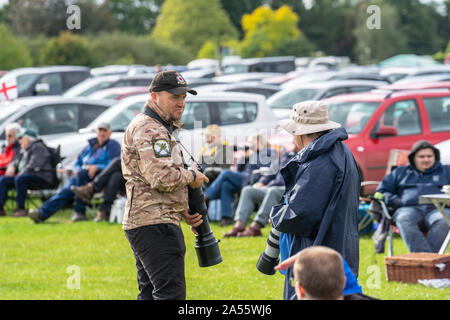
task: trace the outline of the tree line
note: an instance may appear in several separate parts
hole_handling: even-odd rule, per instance
[[[9,0],[8,4],[0,9],[0,43],[4,44],[0,52],[0,69],[8,69],[20,66],[51,64],[80,64],[95,66],[114,63],[163,64],[184,64],[197,57],[216,58],[229,54],[236,54],[246,57],[285,55],[305,56],[326,55],[349,56],[353,61],[363,64],[374,63],[396,54],[409,53],[432,55],[437,59],[443,59],[450,50],[450,0],[423,3],[418,0],[191,0],[17,0]],[[67,30],[67,7],[74,4],[80,7],[81,29]],[[372,5],[379,7],[380,29],[367,28],[367,19],[371,16],[366,9]]]

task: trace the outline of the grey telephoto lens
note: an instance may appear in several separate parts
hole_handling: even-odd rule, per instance
[[[270,234],[268,238],[266,247],[264,251],[260,256],[258,261],[256,267],[261,273],[268,275],[274,275],[275,271],[274,267],[280,262],[279,256],[280,250],[279,246],[280,232],[274,228],[272,228]]]

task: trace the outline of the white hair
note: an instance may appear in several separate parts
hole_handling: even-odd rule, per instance
[[[7,131],[13,130],[17,136],[20,132],[21,132],[22,128],[19,123],[14,122],[12,123],[7,124],[5,128],[5,132],[9,132]]]

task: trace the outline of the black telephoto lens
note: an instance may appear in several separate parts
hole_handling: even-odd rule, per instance
[[[208,216],[208,211],[206,206],[202,188],[195,188],[188,187],[189,207],[190,214],[201,213],[203,221],[202,224],[195,228],[198,234],[196,236],[195,247],[200,268],[201,267],[207,267],[219,264],[222,260],[218,243],[210,227]]]

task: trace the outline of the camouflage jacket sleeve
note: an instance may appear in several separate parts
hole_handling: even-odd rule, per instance
[[[165,129],[156,130],[155,126],[145,126],[138,130],[134,137],[139,159],[138,163],[139,169],[143,177],[152,188],[162,192],[171,192],[178,188],[186,186],[194,181],[193,173],[184,168],[181,151],[175,139],[168,134]]]

